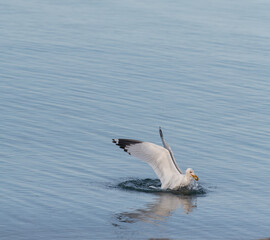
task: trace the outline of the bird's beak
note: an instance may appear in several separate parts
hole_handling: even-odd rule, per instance
[[[198,176],[194,174],[190,175],[197,181],[199,180]]]

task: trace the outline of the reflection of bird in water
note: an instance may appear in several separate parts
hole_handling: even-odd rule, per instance
[[[165,142],[161,128],[159,130],[161,139],[164,147],[148,142],[144,142],[136,140],[126,139],[113,139],[113,142],[125,151],[131,155],[140,159],[148,163],[153,169],[160,180],[162,185],[161,186],[162,189],[169,189],[176,190],[180,188],[192,185],[192,181],[194,178],[197,182],[199,178],[195,175],[194,171],[189,167],[186,171],[184,175],[178,166],[174,158],[173,153],[169,145]]]
[[[184,212],[187,214],[191,213],[193,209],[197,204],[197,198],[194,196],[190,196],[176,195],[169,193],[161,193],[157,194],[158,197],[154,203],[147,204],[145,208],[136,210],[132,212],[124,212],[117,215],[118,220],[121,222],[132,223],[138,221],[148,222],[152,223],[158,221],[165,221],[167,217],[169,217],[175,210],[179,208],[183,208]]]

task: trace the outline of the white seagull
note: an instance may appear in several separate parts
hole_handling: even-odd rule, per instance
[[[151,166],[161,182],[161,189],[169,189],[176,190],[182,187],[186,187],[190,185],[194,179],[198,182],[198,178],[194,172],[193,169],[189,168],[186,171],[184,175],[177,165],[172,151],[169,145],[165,142],[161,128],[159,129],[160,136],[164,147],[148,142],[141,141],[129,139],[112,139],[112,142],[116,144],[126,152],[132,156],[138,158],[147,163]]]

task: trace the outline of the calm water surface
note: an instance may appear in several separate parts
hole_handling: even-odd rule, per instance
[[[0,234],[0,239],[144,239],[157,238],[180,239],[258,239],[270,237],[270,182],[269,178],[270,162],[270,62],[269,58],[270,46],[270,2],[266,0],[254,1],[199,1],[154,1],[112,0],[98,1],[43,1],[1,0],[0,5]],[[148,186],[159,187],[159,182],[150,167],[126,154],[111,143],[111,138],[131,138],[161,144],[158,133],[158,126],[163,126],[165,138],[171,146],[180,168],[192,167],[200,178],[199,185],[203,191],[188,195],[160,191]]]

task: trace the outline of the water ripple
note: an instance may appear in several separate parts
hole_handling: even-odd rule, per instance
[[[165,190],[161,189],[161,184],[159,179],[151,179],[147,178],[145,179],[130,179],[117,184],[117,187],[121,189],[133,191],[143,192],[148,193],[162,193],[166,192],[171,193],[178,195],[201,195],[205,194],[209,191],[201,185],[195,182],[192,186],[188,187],[184,187],[177,190]]]

